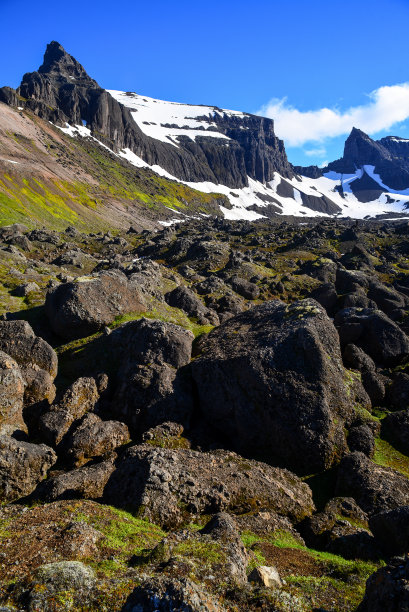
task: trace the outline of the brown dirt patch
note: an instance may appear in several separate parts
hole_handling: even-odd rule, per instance
[[[283,548],[277,547],[269,543],[260,543],[255,544],[254,549],[260,551],[265,558],[268,564],[274,565],[283,577],[291,575],[320,577],[325,574],[323,564],[312,557],[305,551],[292,548]]]
[[[0,510],[0,583],[4,585],[8,582],[20,579],[43,564],[56,561],[78,559],[79,555],[68,547],[66,532],[75,519],[76,513],[83,512],[90,516],[97,514],[108,520],[116,517],[108,508],[89,501],[78,502],[57,502],[43,506],[28,508],[21,506],[8,506]],[[99,561],[101,555],[95,555],[94,560]]]

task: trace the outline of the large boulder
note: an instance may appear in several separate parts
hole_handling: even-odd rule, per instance
[[[29,495],[35,488],[38,483],[45,478],[49,469],[56,461],[57,457],[53,450],[47,446],[18,441],[8,436],[0,435],[0,502],[10,502]]]
[[[387,399],[388,403],[395,409],[401,410],[404,409],[409,409],[409,374],[402,372],[398,372],[394,378],[393,382],[389,387],[387,393]]]
[[[178,579],[165,576],[155,576],[157,577],[143,579],[133,592],[129,597],[124,607],[122,608],[123,612],[165,612],[176,611],[185,612],[225,612],[225,607],[212,596],[188,578],[182,578]]]
[[[343,425],[352,415],[352,403],[349,399],[336,331],[325,310],[312,299],[297,302],[289,306],[277,300],[260,305],[229,320],[199,341],[197,348],[197,357],[192,363],[193,378],[196,384],[201,410],[210,424],[224,436],[239,452],[277,459],[285,464],[308,473],[329,467],[346,448]]]
[[[390,556],[404,554],[409,551],[409,505],[405,505],[391,510],[387,510],[374,515],[370,518],[369,525],[372,531],[385,553]]]
[[[68,340],[88,336],[96,332],[113,322],[117,316],[133,312],[142,312],[146,307],[141,294],[135,285],[129,282],[126,276],[118,271],[106,271],[95,277],[89,277],[77,278],[75,282],[65,283],[49,291],[47,295],[45,308],[53,331],[61,337]]]
[[[207,308],[193,291],[184,285],[180,285],[170,292],[165,295],[165,299],[170,306],[182,309],[188,316],[196,318],[199,324],[207,325],[212,324],[217,325],[219,322],[217,314]]]
[[[359,612],[407,612],[409,609],[409,560],[405,557],[394,557],[388,565],[379,569],[368,578],[366,585],[366,589],[364,598],[358,609]]]
[[[362,383],[371,400],[373,406],[381,406],[385,398],[385,384],[386,378],[377,372],[375,364],[372,358],[368,355],[360,348],[353,344],[347,344],[343,351],[343,359],[347,367],[355,369],[361,373]]]
[[[164,421],[176,421],[187,425],[193,408],[193,396],[190,374],[183,369],[190,362],[192,348],[193,334],[174,324],[155,320],[142,319],[121,325],[108,336],[108,349],[118,365],[118,370],[115,382],[114,399],[111,410],[120,420],[125,422],[140,433]]]
[[[337,313],[334,321],[339,333],[342,347],[352,343],[360,347],[377,363],[387,366],[392,366],[398,364],[409,354],[409,339],[402,330],[381,311],[369,308],[346,308]]]
[[[378,308],[392,318],[400,318],[402,311],[408,307],[408,297],[399,292],[391,287],[387,287],[378,281],[374,281],[369,284],[368,298],[372,299],[376,304]]]
[[[59,402],[51,406],[50,409],[41,416],[38,423],[38,430],[41,437],[46,443],[54,447],[58,445],[69,430],[72,424],[94,408],[99,398],[98,388],[94,378],[83,377],[74,382],[65,392]]]
[[[409,409],[408,409],[388,414],[382,421],[382,433],[393,442],[395,446],[405,454],[409,455]]]
[[[272,510],[297,522],[311,514],[314,508],[311,491],[298,477],[286,470],[269,466],[263,463],[245,459],[227,451],[208,453],[188,450],[155,448],[147,444],[129,448],[117,462],[117,468],[110,478],[104,492],[104,500],[110,503],[120,504],[124,507],[139,511],[145,517],[166,527],[172,527],[180,524],[190,517],[224,511],[239,513],[266,510]]]
[[[324,510],[304,520],[300,527],[300,531],[309,547],[324,550],[351,559],[379,559],[381,554],[373,536],[368,530],[368,517],[356,503],[353,498],[339,498],[332,498],[326,505]]]
[[[68,459],[76,465],[81,465],[90,459],[103,456],[109,453],[119,446],[129,441],[130,439],[129,431],[126,425],[118,421],[102,421],[95,413],[88,413],[74,430],[67,438],[64,442],[65,453]]]
[[[342,459],[339,468],[336,489],[337,495],[353,497],[361,508],[368,514],[374,514],[386,510],[394,509],[399,506],[409,504],[409,479],[399,472],[393,469],[379,466],[372,462],[367,456],[360,452],[354,452]]]
[[[67,499],[79,499],[98,500],[102,498],[104,491],[106,485],[115,468],[114,462],[115,456],[112,456],[107,459],[98,463],[93,464],[89,464],[74,470],[59,474],[41,482],[34,494],[34,498],[49,502]],[[118,492],[119,497],[113,502],[117,506],[123,493]]]
[[[0,321],[0,351],[3,351],[15,360],[20,368],[25,384],[25,392],[24,399],[25,405],[35,404],[44,400],[51,404],[55,397],[55,387],[53,383],[58,370],[58,359],[56,353],[48,343],[40,337],[36,336],[28,322],[21,320],[14,321]]]
[[[238,276],[234,275],[229,281],[234,291],[246,299],[253,300],[258,298],[260,294],[260,289],[256,284]]]
[[[5,353],[0,350],[0,434],[12,434],[17,430],[26,431],[26,426],[23,417],[23,406],[25,386],[26,386],[19,367],[15,360]]]

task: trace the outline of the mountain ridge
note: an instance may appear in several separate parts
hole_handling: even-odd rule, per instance
[[[284,143],[274,134],[274,120],[236,111],[230,111],[213,106],[183,104],[154,99],[130,92],[103,89],[89,76],[84,67],[57,42],[53,41],[47,47],[42,64],[37,71],[25,74],[17,91],[7,87],[0,88],[0,101],[12,107],[29,112],[55,125],[71,137],[92,139],[135,167],[148,169],[165,178],[209,194],[222,194],[225,199],[219,210],[226,218],[251,220],[279,215],[348,216],[356,218],[405,215],[409,199],[409,143],[393,136],[376,141],[357,128],[353,128],[345,143],[344,156],[323,168],[294,166],[288,161]]]

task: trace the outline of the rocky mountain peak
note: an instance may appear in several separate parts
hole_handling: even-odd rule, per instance
[[[48,44],[44,56],[43,63],[38,70],[38,73],[52,77],[54,76],[61,77],[69,81],[73,81],[84,80],[96,87],[99,85],[92,79],[89,76],[83,67],[74,57],[67,53],[62,45],[56,41],[53,41]]]
[[[344,152],[344,160],[346,163],[355,167],[360,167],[363,163],[375,165],[383,160],[390,160],[391,158],[389,151],[378,142],[372,139],[360,129],[354,127],[351,132],[345,143]]]

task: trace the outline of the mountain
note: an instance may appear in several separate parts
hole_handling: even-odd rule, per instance
[[[377,141],[372,139],[362,131],[354,127],[345,143],[343,157],[329,164],[324,168],[320,169],[315,166],[304,168],[296,166],[295,170],[302,175],[315,179],[326,177],[338,181],[338,191],[345,197],[352,194],[360,203],[368,203],[377,201],[389,204],[404,204],[409,193],[409,141],[395,136],[390,136]]]
[[[30,122],[32,131],[51,134],[65,150],[63,158],[72,160],[65,168],[63,174],[72,173],[72,164],[77,165],[77,173],[82,176],[82,190],[94,192],[96,182],[102,190],[97,199],[114,208],[127,209],[127,214],[114,215],[118,223],[125,224],[134,216],[143,224],[159,222],[168,223],[198,214],[217,214],[227,218],[252,220],[279,215],[369,217],[405,215],[409,197],[409,143],[394,136],[375,141],[358,129],[353,129],[345,144],[344,156],[323,169],[294,167],[288,161],[284,144],[275,134],[273,120],[246,113],[211,106],[183,104],[154,99],[134,93],[103,89],[59,43],[54,41],[47,46],[43,63],[37,71],[25,74],[17,91],[5,86],[0,91],[0,111],[4,116],[6,104],[15,123],[21,124],[17,132],[24,139],[24,130]],[[14,146],[9,131],[3,134],[4,159],[9,159],[7,171],[16,171],[16,167],[10,168],[10,161],[22,162],[9,155]],[[133,187],[130,191],[117,184],[118,172],[127,185],[131,176]],[[9,197],[12,187],[4,182],[0,186],[4,198]],[[94,160],[102,155],[105,159],[101,186],[101,166]],[[146,190],[146,171],[154,188]],[[49,160],[48,166],[58,163],[60,158]],[[52,147],[47,145],[44,154],[50,154]],[[82,150],[94,159],[85,160]],[[53,167],[58,177],[62,167]],[[72,207],[68,196],[64,205]],[[102,220],[107,212],[98,211]],[[75,178],[64,176],[71,184]],[[25,173],[33,170],[26,164]],[[31,163],[35,165],[35,153]]]

